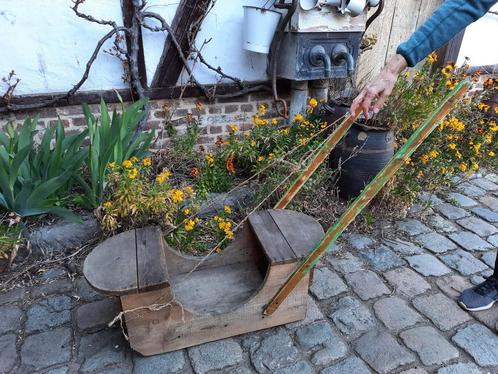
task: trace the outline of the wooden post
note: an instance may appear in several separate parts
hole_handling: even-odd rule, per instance
[[[368,204],[395,173],[403,166],[406,161],[413,153],[432,132],[436,128],[438,124],[450,111],[457,101],[463,97],[469,88],[469,83],[464,81],[459,83],[442,101],[439,105],[416,131],[412,135],[401,149],[397,152],[393,158],[365,188],[352,204],[333,226],[326,232],[323,238],[293,274],[289,278],[273,298],[264,311],[264,315],[272,315],[293,290],[299,282],[315,265],[327,250],[337,239],[345,229]]]

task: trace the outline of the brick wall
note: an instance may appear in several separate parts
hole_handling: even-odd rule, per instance
[[[259,104],[264,104],[268,109],[268,116],[276,116],[272,96],[267,93],[258,93],[234,99],[217,99],[214,103],[209,103],[198,98],[191,98],[179,100],[151,100],[151,111],[146,128],[156,130],[157,140],[154,145],[154,149],[160,149],[168,146],[169,139],[167,133],[164,129],[167,122],[171,121],[180,134],[185,131],[187,123],[186,116],[190,113],[195,116],[200,115],[201,135],[198,143],[209,147],[215,142],[218,136],[228,136],[228,125],[233,124],[237,125],[239,129],[244,131],[250,129],[252,125],[251,118],[257,111]],[[21,123],[26,117],[39,115],[39,130],[41,130],[37,136],[41,137],[44,128],[54,125],[59,117],[63,121],[67,134],[75,133],[84,128],[85,122],[81,106],[79,105],[43,109],[0,115],[0,126],[2,130],[9,121]],[[99,105],[93,104],[89,106],[94,114],[99,113]],[[108,104],[110,113],[114,108],[119,109],[120,104]],[[197,103],[201,103],[202,108],[199,113],[197,109]]]

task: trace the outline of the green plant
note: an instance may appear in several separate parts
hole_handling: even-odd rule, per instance
[[[47,129],[40,145],[36,148],[34,137],[36,133],[37,119],[27,118],[21,127],[9,123],[6,133],[0,134],[0,206],[22,217],[32,216],[47,213],[59,215],[73,220],[78,218],[68,210],[61,206],[70,189],[85,155],[85,150],[79,149],[85,134],[66,136],[62,122],[58,121],[56,127]]]
[[[146,114],[145,107],[147,99],[143,98],[126,108],[121,101],[122,110],[120,114],[115,109],[110,117],[105,103],[102,99],[100,106],[100,119],[96,118],[91,112],[87,104],[83,104],[83,110],[88,130],[89,145],[88,150],[88,156],[85,163],[88,173],[88,183],[81,176],[77,179],[85,192],[85,196],[79,202],[85,206],[94,208],[101,204],[107,182],[108,165],[112,163],[121,165],[124,161],[134,157],[142,158],[149,153],[149,147],[154,136],[154,132],[143,132],[135,136],[137,126]]]
[[[25,243],[25,239],[22,236],[23,225],[19,222],[19,217],[2,217],[0,220],[0,259],[9,259],[11,263],[16,256],[19,246]]]

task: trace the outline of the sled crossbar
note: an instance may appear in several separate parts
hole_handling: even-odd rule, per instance
[[[364,189],[333,226],[327,231],[322,239],[287,280],[266,307],[263,313],[267,315],[272,315],[294,289],[302,278],[311,270],[352,221],[356,218],[388,181],[405,163],[408,159],[423,142],[434,130],[438,124],[450,111],[453,107],[465,94],[470,86],[468,82],[462,81],[452,91],[448,93],[438,106],[408,140],[401,149],[399,149],[391,160]],[[327,153],[340,139],[334,140],[334,132],[325,145],[313,158],[308,168],[298,178],[277,206],[286,206],[298,192],[302,186],[325,159]],[[347,117],[336,131],[340,130],[346,132],[354,121],[356,116]]]

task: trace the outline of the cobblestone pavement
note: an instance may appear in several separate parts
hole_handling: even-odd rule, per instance
[[[498,373],[498,337],[494,329],[498,318],[498,307],[479,313],[465,313],[455,301],[461,290],[480,282],[491,273],[498,244],[498,175],[489,174],[464,181],[451,193],[438,196],[422,194],[420,203],[412,208],[409,218],[400,222],[383,222],[383,238],[359,233],[344,235],[336,250],[328,254],[315,271],[310,293],[307,317],[304,321],[211,343],[171,353],[145,358],[133,353],[118,329],[107,328],[106,324],[119,312],[117,300],[102,297],[94,292],[81,277],[71,281],[62,269],[53,268],[40,277],[45,284],[26,289],[16,289],[0,295],[0,373],[117,373],[276,373],[280,374],[307,373],[333,374],[338,373],[358,374],[375,372],[415,374],[426,373],[453,374]]]

